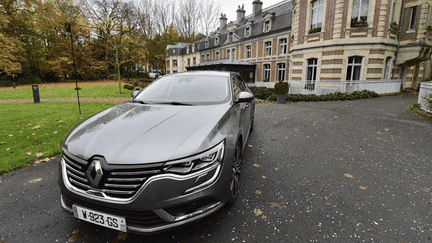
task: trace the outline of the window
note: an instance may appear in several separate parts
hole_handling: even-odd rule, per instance
[[[369,0],[354,0],[353,4],[352,15],[351,23],[351,27],[368,27],[367,19],[368,15],[369,7]]]
[[[187,60],[187,65],[190,66],[190,59]]]
[[[271,68],[270,64],[264,64],[263,67],[264,71],[263,74],[264,72],[263,80],[266,82],[270,81],[270,74]]]
[[[410,18],[409,26],[408,30],[414,30],[416,19],[416,7],[411,7],[411,11]]]
[[[264,56],[270,56],[271,54],[271,48],[272,44],[271,41],[267,41],[269,42],[265,42]]]
[[[270,20],[268,20],[264,22],[264,29],[263,27],[264,32],[269,32],[271,28],[270,22],[271,24]]]
[[[310,30],[320,28],[322,27],[323,5],[324,0],[316,0],[316,1],[312,3],[312,10],[311,17],[312,17],[311,21],[311,25]],[[318,30],[317,32],[319,32]]]
[[[230,32],[229,35],[229,42],[234,42],[235,41],[234,37],[234,33],[232,32]]]
[[[384,77],[385,80],[390,79],[391,65],[392,59],[391,57],[387,57],[386,62],[385,68]]]
[[[251,33],[251,28],[250,27],[246,27],[245,30],[245,37],[249,37]]]
[[[189,45],[186,49],[187,54],[189,54]]]
[[[167,68],[170,68],[170,61],[168,59],[167,64]]]
[[[281,81],[285,80],[286,64],[284,63],[281,63],[277,64],[277,80],[283,80]]]
[[[206,61],[210,61],[210,54],[208,52],[206,55]]]
[[[220,58],[220,52],[218,50],[216,53],[216,59],[219,60]]]
[[[205,43],[205,48],[208,48],[209,46],[209,40],[206,40]]]
[[[219,45],[219,38],[217,36],[215,39],[215,46],[218,45]]]
[[[195,52],[195,44],[193,44],[192,47],[192,52]]]
[[[205,60],[205,55],[203,53],[201,56],[201,62],[204,62]]]
[[[177,67],[177,60],[173,60],[173,67]]]
[[[395,18],[396,14],[395,16],[396,10],[396,6],[397,2],[398,1],[394,0],[392,2],[392,11],[391,18],[391,22],[397,22],[397,20]]]
[[[287,54],[287,47],[288,47],[287,43],[287,39],[285,38],[281,39],[279,41],[279,54]]]
[[[232,56],[232,60],[235,60],[236,58],[236,50],[234,49],[231,50]]]
[[[252,57],[252,50],[250,45],[249,45],[247,46],[246,47],[246,58],[248,59]]]
[[[173,54],[177,53],[176,52],[175,48],[174,50],[173,48]]]
[[[194,66],[196,63],[196,58],[194,56],[193,61]]]
[[[318,59],[314,58],[312,58],[307,60],[306,80],[306,84],[305,88],[310,90],[314,90],[317,73]]]
[[[362,63],[363,57],[359,56],[353,56],[348,58],[347,69],[346,80],[359,80],[361,79],[361,75]]]
[[[230,50],[226,50],[226,53],[227,59],[231,59]]]

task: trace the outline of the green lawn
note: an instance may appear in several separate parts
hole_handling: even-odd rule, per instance
[[[130,97],[133,91],[124,89],[122,84],[121,89],[122,94],[119,94],[119,88],[118,84],[116,85],[103,85],[83,87],[79,90],[80,97]],[[39,85],[39,90],[40,98],[70,98],[77,97],[77,93],[74,87],[57,87],[43,88]],[[23,88],[4,90],[0,90],[0,99],[33,99],[33,92],[31,87],[27,88]]]
[[[0,104],[0,175],[4,173],[27,165],[38,159],[48,158],[61,152],[60,145],[61,141],[75,125],[84,119],[94,114],[117,104],[118,103],[93,103],[91,102],[81,103],[82,111],[82,115],[79,115],[77,103],[73,102],[47,102],[38,104],[30,103]],[[39,158],[35,157],[37,153],[43,153],[43,156]]]

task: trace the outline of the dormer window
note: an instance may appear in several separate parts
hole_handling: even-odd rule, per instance
[[[229,42],[234,42],[234,34],[235,33],[231,32],[229,34]]]
[[[246,27],[245,30],[245,37],[249,37],[251,33],[251,28],[250,27]]]
[[[189,54],[189,45],[186,49],[187,54]]]
[[[206,40],[205,43],[205,48],[208,48],[209,46],[209,40]]]
[[[173,54],[177,53],[176,52],[175,48],[174,50],[173,48]]]
[[[192,52],[195,52],[195,44],[193,44],[192,47]]]
[[[219,38],[217,36],[215,39],[215,46],[219,45]]]
[[[266,20],[264,23],[264,29],[263,27],[264,32],[269,32],[271,28],[271,21],[270,20]]]

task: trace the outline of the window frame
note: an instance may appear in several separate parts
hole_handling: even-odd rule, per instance
[[[271,20],[265,20],[263,26],[263,32],[265,32],[265,33],[270,31],[271,29]]]
[[[246,59],[248,59],[252,58],[252,46],[250,45],[246,45],[245,47]]]
[[[230,49],[226,49],[226,55],[227,59],[231,59],[231,55],[230,51],[232,51]]]
[[[283,63],[277,63],[276,72],[277,75],[276,76],[278,82],[280,80],[285,81],[286,77],[286,63],[282,62]],[[283,79],[281,79],[280,75],[281,77],[281,72],[283,73],[282,78]],[[283,65],[283,68],[279,67]]]
[[[282,38],[280,39],[279,40],[279,55],[286,55],[288,52],[288,39],[286,38]],[[282,41],[285,40],[285,41],[283,44]]]
[[[209,46],[209,40],[205,40],[205,48],[208,48]]]
[[[196,65],[196,57],[194,57],[193,60],[193,65]]]
[[[245,37],[250,37],[251,33],[251,27],[247,26],[245,29]]]
[[[324,5],[324,0],[318,0],[311,2],[311,16],[310,29],[322,28],[323,13]],[[313,24],[315,16],[316,18],[316,24]],[[315,6],[313,5],[318,4]],[[316,16],[315,15],[316,12]]]
[[[390,56],[386,58],[384,73],[383,79],[386,80],[392,79],[391,78],[390,76],[392,64],[392,59]]]
[[[173,67],[178,67],[178,65],[177,60],[173,60]]]
[[[219,37],[215,37],[215,46],[219,45]]]
[[[362,5],[364,0],[354,0],[353,3],[351,11],[351,28],[364,27],[368,27],[368,22],[370,6],[370,0],[365,0],[367,1],[367,5],[366,9],[362,9],[364,5]],[[354,13],[356,1],[358,2],[358,13],[356,17],[354,14]],[[366,16],[362,16],[362,10],[365,10],[366,12]]]
[[[195,52],[195,44],[193,44],[192,47],[192,52]]]
[[[265,41],[264,44],[264,56],[271,56],[272,52],[271,54],[272,51],[271,48],[272,50],[272,41]],[[270,43],[269,45],[267,44]]]
[[[269,82],[271,78],[271,64],[269,63],[264,63],[263,66],[263,82],[266,78],[268,81]],[[267,66],[268,68],[268,69],[266,68]]]
[[[412,6],[414,7],[410,7],[411,11],[410,16],[410,20],[408,24],[408,31],[412,31],[415,30],[416,18],[417,6]]]
[[[362,78],[363,67],[364,57],[362,56],[351,56],[349,57],[348,58],[346,68],[346,73],[345,77],[346,77],[346,81],[352,81],[361,80]],[[359,76],[358,79],[353,79],[356,67],[358,67],[360,68],[359,72]],[[356,63],[355,60],[356,57],[361,57],[361,61],[360,63]],[[350,66],[352,67],[351,70],[350,79],[347,78],[348,76],[348,71]],[[354,59],[352,60],[354,61],[350,63],[350,58]]]
[[[214,52],[217,54],[215,54],[216,56],[216,60],[219,60],[220,58],[220,52],[218,51]]]

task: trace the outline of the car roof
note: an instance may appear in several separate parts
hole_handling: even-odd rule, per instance
[[[234,72],[226,71],[218,71],[208,70],[205,70],[201,71],[190,71],[178,73],[169,74],[172,75],[179,76],[196,75],[205,75],[220,76],[224,76],[228,77]]]

